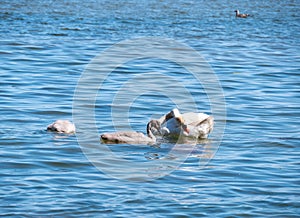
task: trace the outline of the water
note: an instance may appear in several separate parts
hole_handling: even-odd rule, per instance
[[[298,217],[300,213],[299,195],[300,181],[299,119],[300,115],[299,69],[299,1],[243,1],[238,3],[224,0],[206,1],[76,1],[13,1],[3,0],[0,4],[1,63],[0,100],[0,136],[1,174],[0,186],[0,215],[5,216],[39,216],[162,217],[267,217]],[[117,179],[95,167],[84,154],[75,135],[58,135],[44,131],[47,125],[57,119],[72,119],[73,98],[76,86],[84,70],[96,55],[118,42],[145,36],[151,36],[174,39],[195,49],[206,59],[219,79],[226,99],[226,128],[219,148],[211,160],[207,163],[205,153],[218,140],[213,135],[208,142],[200,142],[189,158],[175,171],[158,179],[140,182]],[[114,126],[111,121],[111,110],[118,106],[111,103],[112,98],[129,76],[149,72],[160,73],[181,80],[196,98],[197,110],[211,114],[211,106],[205,93],[182,67],[160,60],[152,59],[129,62],[116,69],[97,97],[95,110],[96,126],[99,132],[112,131],[116,128],[128,128],[127,124]],[[168,97],[152,92],[135,99],[129,112],[129,124],[132,129],[144,132],[145,124],[151,116],[157,116],[170,110],[174,105]],[[154,163],[167,155],[174,145],[170,143],[162,143],[160,147],[121,145],[110,145],[111,150],[118,155],[138,165],[145,163]],[[235,19],[234,9],[254,15],[246,19]],[[161,171],[153,169],[148,175],[157,176]],[[224,124],[224,120],[218,118],[216,126]],[[186,112],[189,105],[183,105]]]

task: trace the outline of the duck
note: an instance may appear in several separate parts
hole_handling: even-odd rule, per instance
[[[76,129],[74,124],[71,121],[67,120],[56,120],[56,121],[47,126],[47,130],[59,133],[63,133],[70,134],[75,133]]]
[[[147,135],[142,134],[144,133],[133,131],[122,131],[118,132],[106,133],[101,134],[100,139],[105,143],[128,144],[155,144],[156,142],[156,138],[153,132],[160,132],[161,128],[160,122],[157,120],[150,120],[147,125]]]
[[[214,124],[214,120],[213,116],[208,115],[204,113],[198,113],[190,112],[181,114],[177,108],[174,108],[167,114],[161,117],[159,120],[161,123],[163,136],[178,136],[180,135],[188,137],[192,137],[196,138],[203,139],[207,138],[209,134],[213,129]]]
[[[235,10],[234,12],[236,12],[236,17],[241,18],[246,18],[251,15],[247,14],[241,14],[240,15],[239,10]]]

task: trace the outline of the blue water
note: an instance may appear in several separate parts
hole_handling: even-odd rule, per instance
[[[205,1],[182,0],[178,1],[102,1],[98,0],[80,1],[41,0],[33,1],[2,0],[0,4],[0,117],[0,153],[1,157],[0,182],[0,215],[17,217],[38,216],[121,217],[300,217],[300,139],[299,135],[300,119],[300,57],[299,53],[300,31],[299,1],[227,1],[223,0]],[[226,114],[216,118],[216,132],[225,125],[224,135],[212,134],[208,141],[200,141],[193,152],[178,168],[160,176],[169,169],[154,168],[147,173],[149,180],[130,178],[131,169],[116,164],[129,178],[121,178],[103,168],[97,166],[85,152],[81,142],[97,141],[100,133],[129,127],[145,133],[145,124],[151,116],[160,116],[176,105],[171,99],[155,90],[132,99],[126,123],[113,124],[113,110],[123,107],[112,101],[116,96],[126,100],[126,96],[119,95],[124,87],[139,91],[139,83],[126,83],[128,79],[150,72],[169,76],[187,88],[195,99],[196,110],[215,115],[208,95],[196,80],[183,67],[164,60],[150,59],[134,60],[116,68],[103,84],[92,106],[95,112],[95,126],[98,132],[97,138],[82,137],[80,133],[73,135],[59,135],[45,131],[47,125],[57,119],[74,119],[74,102],[77,84],[93,59],[117,43],[143,37],[167,38],[191,47],[203,56],[220,82],[226,106]],[[109,145],[110,150],[137,166],[155,163],[165,158],[171,163],[177,156],[167,156],[174,146],[173,142],[164,142],[159,146],[137,145]],[[174,89],[173,94],[183,100],[182,111],[187,113],[190,105],[181,91]],[[246,19],[235,19],[234,9],[253,15]],[[97,146],[91,148],[95,157],[103,157]],[[124,53],[113,53],[111,61],[118,60]],[[174,50],[180,59],[185,50]],[[154,76],[153,83],[160,80]],[[163,86],[161,92],[168,91]]]

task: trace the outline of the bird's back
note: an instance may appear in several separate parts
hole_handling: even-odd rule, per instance
[[[136,132],[132,131],[132,132],[125,131],[123,132],[105,133],[101,135],[101,139],[105,141],[105,142],[124,143],[133,144],[137,144],[146,142],[146,143],[150,141],[150,138],[146,137],[143,133],[139,132]]]

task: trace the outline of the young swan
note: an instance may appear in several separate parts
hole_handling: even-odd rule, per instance
[[[207,138],[209,133],[213,130],[214,122],[214,118],[204,113],[198,113],[190,112],[182,114],[180,114],[179,110],[176,108],[161,118],[160,119],[161,122],[163,126],[162,131],[165,136],[171,135],[175,136],[179,136],[181,134],[188,137],[201,138]]]
[[[236,17],[241,18],[246,18],[251,15],[247,14],[241,14],[240,15],[239,10],[235,10],[234,12],[236,12]]]
[[[129,131],[125,131],[110,133],[105,133],[101,135],[101,138],[104,143],[108,143],[129,144],[155,144],[156,142],[156,138],[152,132],[156,131],[160,132],[161,126],[159,121],[157,120],[151,120],[147,125],[147,135],[142,134],[144,133],[139,132]]]
[[[59,133],[64,133],[68,134],[75,133],[75,125],[69,121],[67,120],[56,120],[56,121],[49,125],[48,124],[47,130],[52,131]]]

